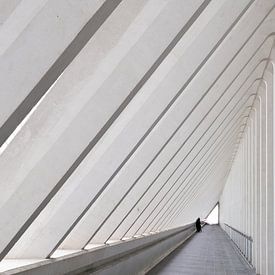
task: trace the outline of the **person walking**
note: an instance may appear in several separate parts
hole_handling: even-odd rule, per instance
[[[202,232],[200,219],[199,217],[196,221],[196,228],[197,232]]]

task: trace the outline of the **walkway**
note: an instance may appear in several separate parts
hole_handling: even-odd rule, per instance
[[[220,274],[229,275],[255,274],[238,253],[233,246],[231,242],[220,227],[216,225],[211,226],[205,226],[202,233],[198,233],[191,239],[177,249],[152,270],[149,275],[157,274],[164,275],[174,275],[178,274],[195,275],[211,275]]]

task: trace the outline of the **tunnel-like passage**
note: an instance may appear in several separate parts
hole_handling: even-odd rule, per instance
[[[198,217],[205,218],[218,202],[220,207],[220,226],[257,274],[274,275],[274,87],[275,0],[1,0],[0,6],[0,272],[7,274],[77,274],[83,272],[103,274],[144,274],[195,233],[194,222]]]
[[[179,247],[166,258],[158,265],[147,274],[150,275],[187,274],[193,275],[198,274],[212,275],[215,274],[224,274],[233,275],[237,274],[241,275],[256,274],[252,267],[248,265],[246,261],[243,259],[230,240],[218,225],[213,225],[203,227],[203,233],[199,233]]]

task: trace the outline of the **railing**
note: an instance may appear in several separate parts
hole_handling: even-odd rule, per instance
[[[84,250],[70,254],[43,260],[24,266],[17,267],[13,269],[10,269],[1,274],[11,275],[20,273],[22,275],[53,274],[57,275],[64,274],[90,274],[95,272],[109,274],[117,273],[120,270],[126,270],[125,274],[131,274],[126,272],[130,270],[132,274],[145,274],[165,257],[195,233],[195,225],[193,223],[180,227],[167,230],[157,233],[151,233],[145,236],[137,237],[127,240],[121,240],[111,244],[106,244],[100,247]]]
[[[227,234],[237,247],[242,254],[247,260],[251,265],[252,263],[252,247],[253,241],[252,237],[245,234],[227,224],[224,223],[224,229]]]

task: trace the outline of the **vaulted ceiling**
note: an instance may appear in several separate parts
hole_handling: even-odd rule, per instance
[[[141,234],[159,231],[192,222],[199,216],[204,218],[218,201],[237,149],[239,136],[248,116],[257,92],[265,87],[262,78],[272,51],[274,42],[275,4],[274,0],[110,0],[58,0],[10,0],[0,2],[0,215],[0,256],[10,258],[45,258],[60,250],[73,251]]]

